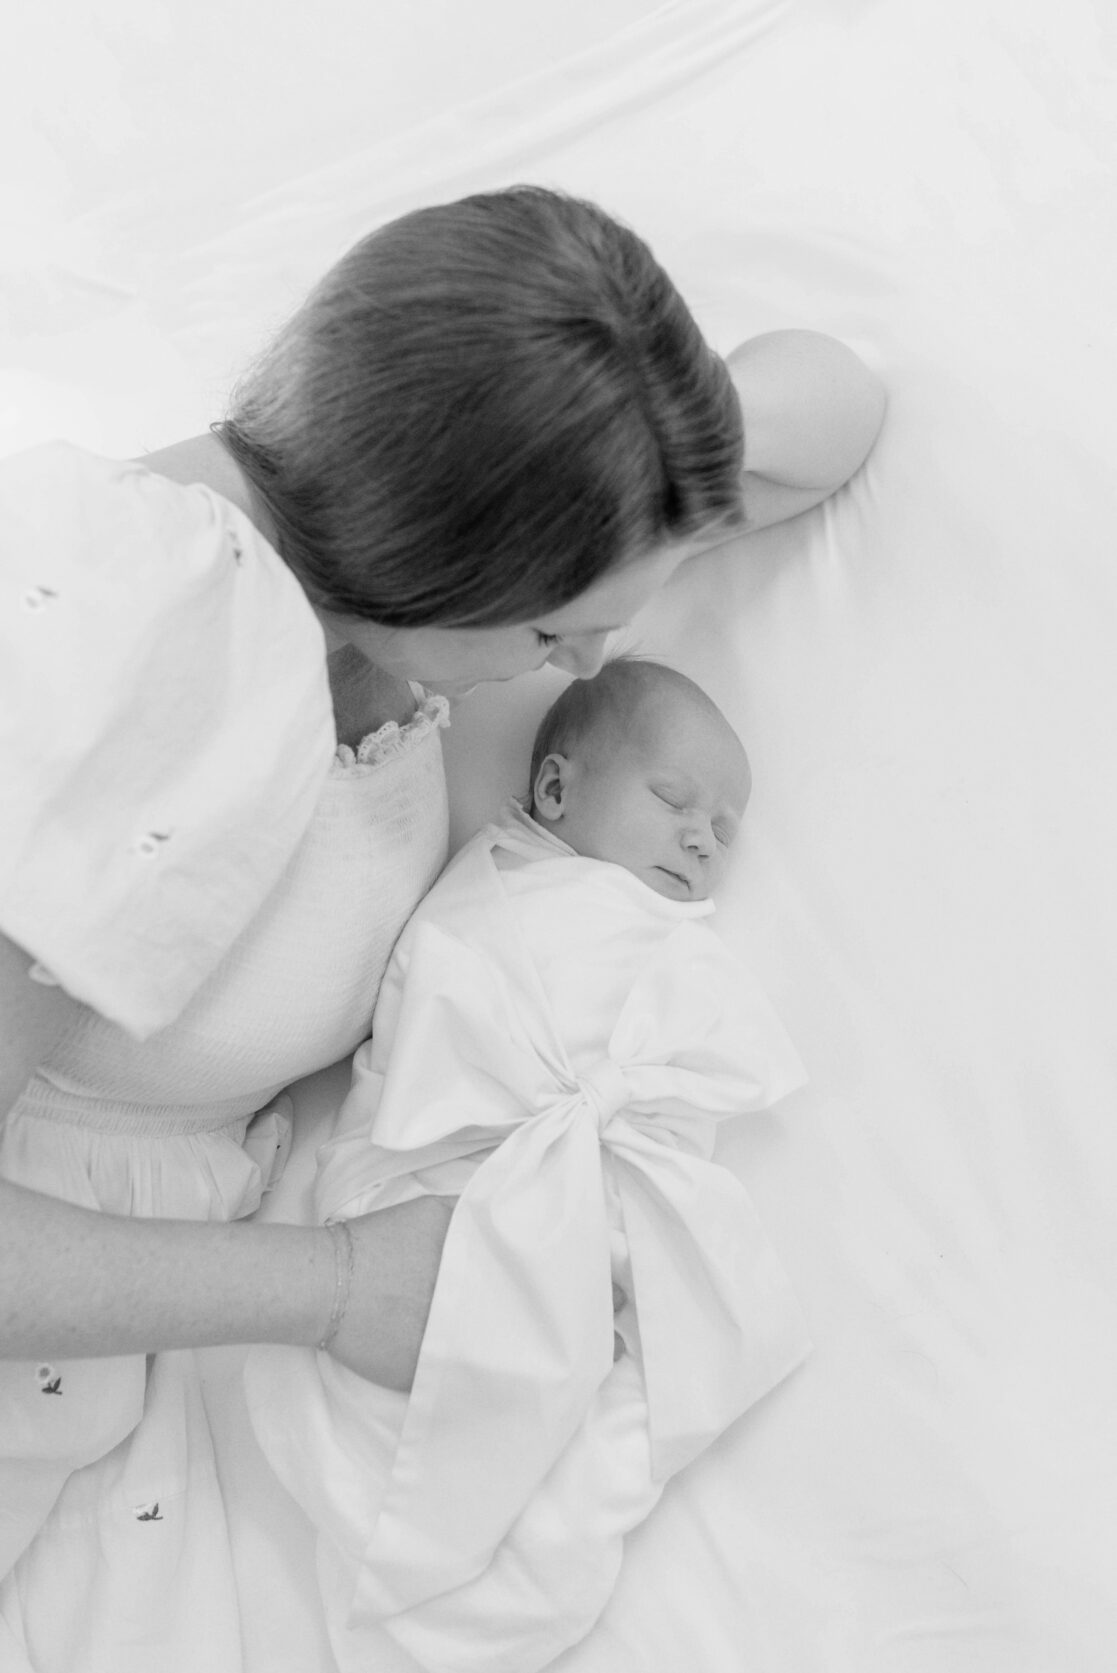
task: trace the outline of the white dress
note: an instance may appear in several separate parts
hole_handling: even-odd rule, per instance
[[[426,1191],[458,1196],[410,1397],[373,1387],[321,1353],[275,1346],[249,1352],[248,1407],[262,1451],[319,1531],[319,1573],[335,1657],[344,1673],[416,1664],[432,1673],[536,1673],[591,1628],[615,1585],[626,1534],[652,1510],[666,1482],[801,1362],[810,1344],[791,1285],[740,1182],[711,1161],[717,1120],[765,1108],[803,1081],[799,1060],[765,996],[708,925],[713,903],[668,901],[622,867],[579,856],[513,805],[459,853],[401,934],[382,985],[372,1038],[360,1050],[335,1134],[321,1150],[314,1197],[321,1219],[367,1213]],[[614,1320],[613,1284],[628,1298]],[[614,1323],[626,1350],[614,1364]]]
[[[287,1145],[281,1088],[350,1052],[368,1034],[379,983],[398,930],[445,863],[448,823],[440,738],[446,701],[419,693],[412,719],[380,728],[355,751],[335,747],[323,638],[298,584],[248,520],[220,497],[58,445],[0,464],[0,778],[0,928],[39,960],[38,979],[58,981],[93,1007],[58,1045],[0,1130],[0,1170],[7,1179],[74,1202],[122,1214],[220,1220],[252,1214]],[[181,1353],[38,1364],[0,1363],[0,1671],[10,1673],[237,1673],[254,1659],[245,1649],[230,1526],[207,1410],[201,1355]]]

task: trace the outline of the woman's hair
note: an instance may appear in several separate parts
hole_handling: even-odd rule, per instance
[[[214,427],[274,519],[281,553],[317,605],[393,626],[486,626],[522,622],[568,603],[610,568],[709,526],[739,521],[743,443],[740,408],[725,364],[706,344],[683,301],[642,240],[594,205],[540,188],[517,187],[407,214],[365,237],[332,268],[235,390],[228,419]]]

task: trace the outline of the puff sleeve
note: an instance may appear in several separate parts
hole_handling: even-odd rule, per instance
[[[172,1021],[261,906],[305,832],[331,759],[334,737],[322,632],[295,578],[246,517],[202,486],[181,487],[135,464],[111,462],[58,442],[0,462],[0,927],[69,992],[141,1039]]]

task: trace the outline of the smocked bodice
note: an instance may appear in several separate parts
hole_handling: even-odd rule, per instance
[[[427,695],[403,726],[392,722],[365,738],[357,750],[339,746],[306,833],[263,907],[176,1020],[141,1043],[91,1011],[57,1047],[18,1105],[19,1110],[111,1129],[158,1126],[180,1131],[225,1125],[257,1109],[292,1080],[345,1056],[368,1034],[378,986],[398,932],[445,862],[448,821],[439,732],[448,715],[445,698]]]

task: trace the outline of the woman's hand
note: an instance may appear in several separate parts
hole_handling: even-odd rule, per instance
[[[410,1392],[439,1271],[442,1250],[456,1198],[424,1196],[347,1222],[354,1244],[353,1271],[348,1303],[328,1352],[364,1378],[400,1392]],[[614,1283],[612,1293],[615,1313],[628,1303],[623,1291]],[[622,1337],[614,1332],[614,1361],[626,1351]],[[336,1270],[327,1264],[332,1284]],[[331,1286],[329,1308],[332,1312],[334,1290]]]
[[[343,1364],[369,1380],[398,1391],[410,1391],[437,1279],[443,1245],[454,1206],[454,1199],[424,1196],[347,1221],[353,1240],[353,1269],[347,1306],[328,1351]],[[333,1307],[334,1271],[327,1261],[331,1289],[327,1312]]]

